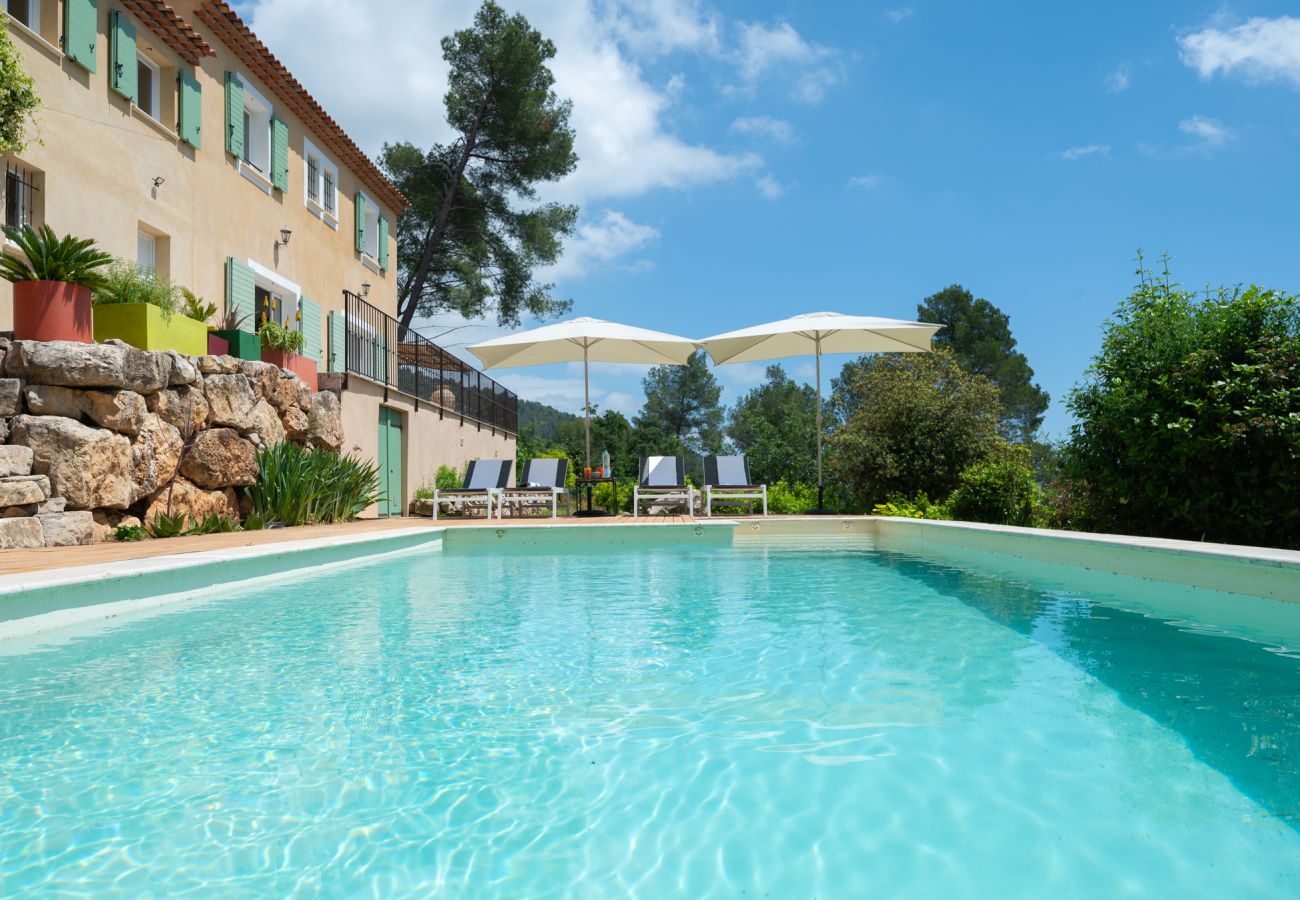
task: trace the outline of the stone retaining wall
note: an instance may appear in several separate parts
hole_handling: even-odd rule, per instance
[[[143,351],[115,340],[102,344],[0,340],[0,548],[80,545],[110,539],[117,525],[146,524],[161,513],[183,514],[196,521],[212,513],[240,520],[242,488],[257,479],[256,449],[286,440],[336,452],[342,444],[341,406],[335,393],[313,393],[299,377],[272,364],[223,356],[188,357],[172,351]]]

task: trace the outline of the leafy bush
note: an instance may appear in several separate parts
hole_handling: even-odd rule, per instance
[[[440,465],[435,478],[435,487],[440,490],[454,490],[460,488],[463,482],[462,476],[457,469],[447,465]],[[432,492],[430,492],[430,499],[432,496]]]
[[[919,492],[912,500],[902,496],[896,496],[882,504],[876,504],[872,510],[872,515],[892,517],[901,517],[921,519],[941,519],[948,518],[946,507],[943,503],[932,502],[924,492]]]
[[[181,313],[187,317],[206,324],[217,312],[216,304],[206,302],[187,288],[180,288],[183,303]]]
[[[304,345],[304,332],[287,329],[269,321],[263,323],[259,331],[262,348],[285,352],[299,353]]]
[[[435,488],[425,484],[416,489],[413,496],[415,500],[430,500],[434,497]]]
[[[0,154],[19,153],[26,147],[27,127],[33,123],[40,101],[35,89],[34,79],[23,68],[21,55],[15,47],[6,29],[0,27]]]
[[[1043,494],[1036,481],[1030,447],[1021,445],[1009,446],[1004,444],[997,447],[988,457],[969,466],[961,473],[960,483],[945,503],[948,517],[959,520],[1031,527],[1041,523],[1043,508]]]
[[[149,527],[153,538],[165,538],[179,536],[185,532],[186,518],[185,514],[173,514],[159,513],[155,517]]]
[[[817,507],[817,485],[800,482],[788,482],[784,478],[768,485],[768,509],[771,514],[797,515],[807,513]]]
[[[181,289],[166,278],[142,269],[134,263],[126,260],[117,260],[109,268],[101,286],[94,291],[92,303],[98,305],[145,303],[159,308],[167,319],[179,310],[181,299]]]
[[[257,482],[245,490],[252,503],[252,513],[266,523],[277,521],[287,526],[351,521],[364,509],[379,500],[378,471],[374,463],[351,456],[337,454],[322,450],[310,450],[287,441],[259,450],[258,455],[259,472]]]
[[[22,229],[4,228],[4,234],[24,253],[25,259],[9,254],[0,254],[0,278],[13,283],[28,281],[59,281],[91,288],[96,291],[105,283],[103,268],[113,261],[109,254],[95,249],[95,242],[91,239],[78,239],[69,235],[59,238],[47,224],[37,230],[25,225]]]
[[[1078,422],[1063,453],[1062,473],[1071,486],[1072,512],[1088,528],[1142,535],[1300,548],[1300,330],[1300,297],[1255,287],[1198,294],[1142,270],[1141,282],[1105,328],[1102,347],[1089,372],[1087,381],[1073,392],[1068,403]]]
[[[997,388],[983,376],[966,373],[949,352],[878,355],[848,363],[833,384],[832,415],[842,423],[828,439],[830,482],[842,487],[859,507],[866,508],[892,496],[913,496],[922,491],[932,496],[945,496],[958,485],[960,473],[973,462],[985,456],[997,441],[1000,406]]]
[[[113,540],[121,542],[131,542],[144,540],[148,537],[148,533],[144,527],[140,525],[119,525],[115,530],[113,534]]]

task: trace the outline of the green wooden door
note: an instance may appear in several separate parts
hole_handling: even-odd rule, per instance
[[[381,499],[379,505],[380,516],[402,516],[402,433],[401,416],[398,411],[382,406],[379,411],[378,460]]]

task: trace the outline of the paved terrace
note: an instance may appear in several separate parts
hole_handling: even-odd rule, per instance
[[[436,523],[428,518],[401,518],[371,519],[336,525],[310,526],[145,540],[134,542],[112,542],[79,547],[0,550],[0,576],[156,557],[355,534],[379,534],[385,531],[421,526],[436,527],[498,527],[502,525],[543,526],[558,524],[572,524],[613,526],[637,524],[679,524],[696,522],[693,516],[643,516],[635,519],[628,515],[598,518],[560,517],[555,519],[535,517],[498,519],[442,517]]]

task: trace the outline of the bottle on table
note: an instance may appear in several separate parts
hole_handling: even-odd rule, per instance
[[[603,477],[608,478],[612,477],[610,466],[610,456],[607,448],[603,448],[601,456],[601,473]]]

